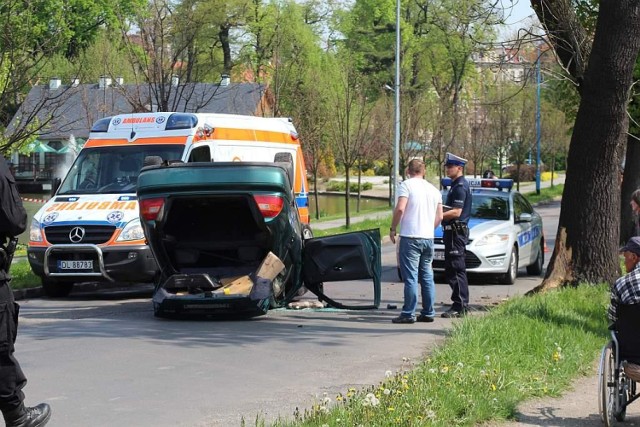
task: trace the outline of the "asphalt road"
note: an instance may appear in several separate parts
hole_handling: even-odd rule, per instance
[[[279,416],[290,417],[297,408],[308,408],[325,393],[333,399],[337,393],[378,383],[384,379],[385,371],[408,369],[445,336],[453,321],[439,318],[432,324],[394,325],[389,320],[398,315],[402,302],[402,284],[397,281],[394,246],[386,243],[383,247],[383,287],[381,309],[363,311],[275,309],[266,316],[247,321],[170,321],[153,318],[149,287],[140,287],[130,291],[75,292],[67,299],[34,299],[21,301],[20,326],[16,353],[29,380],[25,390],[28,404],[46,401],[52,405],[53,415],[49,425],[69,427],[134,426],[239,426],[243,417],[252,426],[257,414],[270,421]],[[484,309],[516,295],[520,295],[539,284],[540,277],[529,277],[522,268],[517,283],[511,286],[473,282],[470,291],[472,303],[479,316]],[[327,287],[340,301],[363,302],[372,295],[370,283],[344,283]],[[540,207],[550,248],[557,229],[558,202]],[[437,283],[436,311],[443,312],[450,295],[449,285]],[[398,309],[387,309],[388,304],[395,305]]]

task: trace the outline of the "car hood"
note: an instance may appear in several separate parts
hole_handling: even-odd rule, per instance
[[[469,222],[470,233],[469,240],[473,240],[485,234],[498,231],[505,226],[505,220],[491,220],[471,218]],[[443,238],[443,233],[442,226],[438,226],[435,231],[435,238]]]

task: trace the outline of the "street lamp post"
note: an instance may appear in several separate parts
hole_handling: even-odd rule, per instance
[[[394,86],[395,102],[395,126],[393,174],[393,206],[395,207],[397,196],[397,191],[399,176],[399,166],[400,130],[400,33],[400,9],[401,0],[396,0],[396,38],[395,61],[395,82]]]

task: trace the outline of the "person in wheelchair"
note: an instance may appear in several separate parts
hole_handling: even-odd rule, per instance
[[[626,415],[626,407],[640,397],[637,391],[636,382],[640,381],[640,333],[638,333],[638,324],[640,324],[640,237],[636,236],[631,238],[621,250],[623,254],[625,267],[627,273],[615,281],[611,288],[611,300],[607,314],[610,321],[611,339],[604,347],[602,353],[599,372],[600,378],[599,384],[600,394],[599,404],[600,414],[605,426],[610,427],[617,421],[623,421]]]
[[[621,250],[624,257],[625,268],[628,273],[617,279],[611,289],[611,301],[608,310],[608,317],[612,324],[615,324],[618,319],[618,309],[620,305],[627,305],[640,304],[640,236],[633,236]]]

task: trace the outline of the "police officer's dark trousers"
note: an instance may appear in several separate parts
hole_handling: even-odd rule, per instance
[[[3,413],[17,408],[24,401],[24,395],[22,390],[26,384],[27,380],[18,362],[14,357],[14,345],[17,335],[19,307],[14,301],[13,293],[9,285],[6,280],[0,280],[0,409]]]
[[[469,302],[469,294],[465,260],[465,248],[467,240],[466,235],[461,235],[452,230],[444,230],[445,259],[445,272],[447,280],[452,290],[452,294],[451,298],[453,303],[451,309],[458,311],[462,311],[466,309]]]

